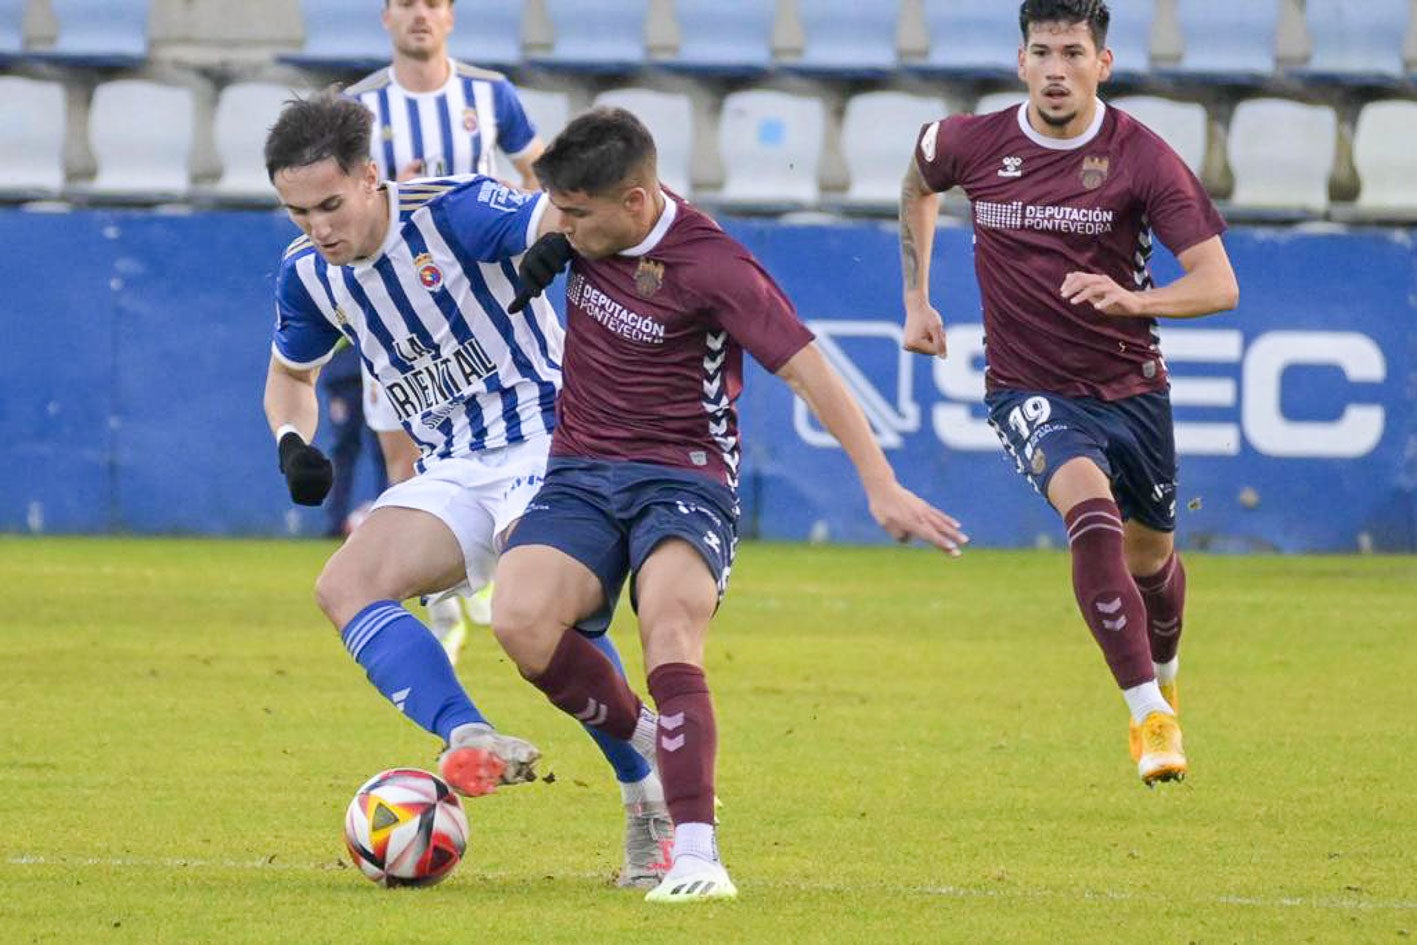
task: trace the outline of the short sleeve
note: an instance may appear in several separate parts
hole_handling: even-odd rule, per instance
[[[319,309],[301,275],[298,261],[306,256],[286,260],[278,273],[276,291],[276,320],[272,350],[278,358],[292,368],[305,369],[317,367],[328,361],[343,336]],[[311,265],[309,278],[315,278]]]
[[[917,137],[914,155],[917,167],[923,179],[932,191],[938,193],[946,191],[958,183],[956,163],[949,147],[949,135],[956,123],[953,119],[945,118],[928,124],[922,127]]]
[[[494,85],[494,101],[501,149],[512,157],[519,156],[532,142],[536,136],[536,128],[527,115],[513,85],[505,80]]]
[[[521,191],[491,178],[479,177],[445,196],[430,206],[440,231],[455,237],[461,255],[480,262],[493,262],[511,258],[523,253],[536,238],[537,229],[547,206],[545,194]]]
[[[713,267],[702,293],[708,308],[718,325],[769,372],[776,373],[787,361],[813,341],[814,335],[799,318],[790,300],[756,259],[741,247],[735,245],[733,253],[723,267]]]
[[[1147,214],[1154,232],[1173,254],[1178,254],[1225,231],[1225,223],[1199,180],[1172,149],[1158,141],[1159,152],[1151,163],[1145,202]]]

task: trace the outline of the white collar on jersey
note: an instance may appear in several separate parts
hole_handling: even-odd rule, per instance
[[[389,206],[389,218],[388,227],[382,244],[376,252],[368,256],[352,260],[349,265],[356,268],[368,267],[391,251],[400,238],[401,232],[399,217],[399,195],[397,182],[386,180],[381,185],[387,195]]]
[[[1021,132],[1038,146],[1053,150],[1074,150],[1089,144],[1099,134],[1106,112],[1106,104],[1099,99],[1095,99],[1096,108],[1094,117],[1088,128],[1078,136],[1066,139],[1052,138],[1041,134],[1033,128],[1028,119],[1027,110],[1029,105],[1026,100],[1017,110],[1017,119]]]
[[[662,240],[672,225],[677,215],[677,205],[673,198],[661,190],[665,202],[665,206],[658,220],[644,240],[635,246],[621,251],[618,255],[630,257],[641,257],[652,251]]]
[[[450,57],[446,60],[448,67],[448,79],[439,88],[426,92],[414,92],[405,88],[399,83],[395,69],[392,63],[387,67],[390,85],[405,97],[417,99],[445,94],[453,84],[459,80],[458,69],[458,63]]]

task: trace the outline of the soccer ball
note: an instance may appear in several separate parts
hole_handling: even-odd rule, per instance
[[[466,846],[468,824],[459,799],[445,782],[428,772],[408,767],[381,771],[358,789],[346,812],[344,837],[351,856],[365,876],[380,886],[432,886],[447,877],[460,861]]]

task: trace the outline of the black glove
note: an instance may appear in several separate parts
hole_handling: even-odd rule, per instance
[[[567,265],[573,253],[569,240],[561,233],[553,232],[543,236],[527,249],[518,267],[518,273],[522,286],[507,311],[514,313],[521,311],[534,298],[540,295]]]
[[[297,432],[287,432],[280,440],[278,445],[280,470],[286,479],[291,497],[296,504],[308,506],[319,506],[333,486],[333,468],[329,459],[316,447],[307,444]]]

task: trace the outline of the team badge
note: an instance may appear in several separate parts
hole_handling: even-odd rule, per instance
[[[1109,158],[1105,156],[1089,156],[1084,158],[1080,175],[1082,185],[1088,190],[1094,190],[1098,188],[1106,181],[1109,171]]]
[[[477,113],[474,108],[468,107],[463,110],[462,123],[466,132],[472,134],[477,132],[479,125]]]
[[[427,253],[422,253],[414,258],[413,263],[421,283],[428,291],[433,292],[441,288],[443,283],[443,274],[433,261],[431,254]]]
[[[1047,459],[1043,449],[1035,449],[1031,461],[1031,468],[1032,472],[1035,476],[1042,475],[1047,466]]]
[[[394,131],[391,125],[386,124],[381,127],[381,133],[382,139],[386,142],[391,142],[394,138]]]
[[[664,274],[664,264],[648,259],[641,259],[634,276],[636,292],[640,297],[648,299],[655,295],[662,287]]]
[[[343,326],[347,324],[347,317],[342,308],[337,306],[334,311],[334,319],[338,325]]]

